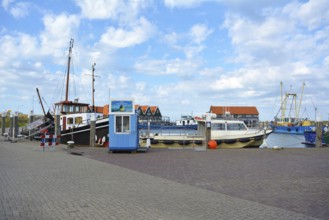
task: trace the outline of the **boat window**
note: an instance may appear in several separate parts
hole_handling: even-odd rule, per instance
[[[69,109],[67,105],[64,105],[63,108],[63,112],[68,112]]]
[[[212,123],[211,128],[213,130],[225,130],[225,124],[223,123]]]
[[[116,133],[129,133],[130,131],[130,116],[116,116],[115,119],[115,123]]]
[[[227,130],[246,130],[246,126],[245,128],[244,124],[240,123],[228,123],[227,126]]]
[[[75,120],[75,124],[81,124],[83,120],[82,117],[76,117]]]
[[[79,110],[79,106],[76,106],[75,108],[75,112],[81,112]]]
[[[73,124],[73,118],[71,117],[69,118],[67,118],[67,124],[69,125]]]
[[[70,112],[74,112],[74,106],[70,106],[69,112],[70,110]]]

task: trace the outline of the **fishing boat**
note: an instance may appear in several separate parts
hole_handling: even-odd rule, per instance
[[[90,145],[90,121],[95,119],[96,128],[95,135],[96,135],[95,139],[98,144],[104,146],[108,141],[108,131],[109,127],[108,118],[108,107],[104,106],[105,107],[94,106],[94,91],[95,93],[94,85],[95,77],[94,73],[95,69],[95,62],[92,66],[92,105],[85,103],[80,103],[77,98],[73,101],[69,101],[69,85],[70,71],[72,52],[73,44],[74,40],[71,39],[69,47],[68,57],[67,64],[66,85],[65,100],[56,103],[54,108],[60,111],[61,140],[61,143],[65,144],[69,141],[74,141],[75,144],[80,145]]]
[[[305,83],[303,83],[302,87],[302,91],[299,99],[299,103],[297,103],[297,94],[293,93],[287,92],[283,94],[283,84],[281,81],[281,105],[277,115],[274,117],[274,121],[271,123],[271,127],[275,133],[298,134],[304,135],[304,131],[310,130],[314,127],[311,123],[311,121],[305,118],[300,117],[300,111]],[[288,110],[288,106],[290,106]]]
[[[163,135],[155,134],[150,137],[151,145],[153,147],[167,147],[190,146],[197,146],[206,145],[209,143],[205,143],[206,126],[210,124],[211,127],[210,132],[210,140],[217,142],[215,148],[258,148],[263,142],[266,137],[271,134],[272,130],[267,130],[266,128],[260,129],[249,129],[243,121],[235,120],[230,120],[216,119],[214,113],[210,121],[206,120],[206,116],[200,117],[195,117],[195,121],[198,123],[197,134],[189,135]],[[148,137],[142,137],[141,140],[145,141]]]
[[[304,144],[315,146],[316,142],[316,134],[315,127],[314,129],[305,131],[304,134],[305,142],[301,142]],[[328,125],[327,125],[323,127],[322,132],[322,145],[329,146],[329,130]]]
[[[69,100],[69,83],[72,54],[72,50],[74,41],[72,38],[70,42],[67,62],[66,83],[65,99],[54,104],[54,110],[53,114],[45,113],[38,89],[37,90],[38,94],[45,116],[44,120],[48,123],[39,124],[33,128],[37,131],[31,133],[39,135],[42,132],[54,132],[54,112],[58,111],[60,114],[60,129],[61,127],[60,143],[65,144],[69,141],[73,141],[77,145],[90,145],[90,121],[95,118],[96,126],[96,135],[95,139],[98,145],[105,146],[108,142],[108,131],[109,127],[108,114],[108,106],[100,107],[94,105],[94,91],[95,93],[94,85],[95,77],[94,73],[95,67],[95,62],[92,66],[92,105],[85,103],[81,103],[77,97],[74,101]]]

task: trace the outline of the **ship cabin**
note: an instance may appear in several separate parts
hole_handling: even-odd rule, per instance
[[[61,113],[60,120],[60,125],[62,129],[63,130],[75,128],[88,124],[90,124],[90,121],[92,116],[92,112],[88,103],[79,103],[77,99],[74,102],[70,101],[62,101],[58,103],[55,103],[55,109],[59,109],[60,113]],[[96,116],[95,114],[96,119],[104,117],[103,116],[103,114],[99,112],[95,112]]]
[[[249,127],[256,127],[259,122],[259,113],[256,107],[254,106],[211,106],[209,111],[215,114],[216,114],[216,118],[219,119],[234,120],[238,120],[242,121]]]
[[[232,134],[238,135],[245,134],[246,131],[249,130],[245,123],[243,121],[233,120],[213,119],[211,121],[211,130],[212,136],[224,135],[234,135]],[[200,134],[204,134],[206,130],[206,124],[205,120],[197,120],[198,124],[198,130]]]
[[[90,112],[89,104],[85,103],[79,103],[77,99],[76,98],[74,102],[70,101],[62,101],[58,103],[55,103],[55,109],[59,109],[60,113],[63,114],[68,114],[81,113]]]

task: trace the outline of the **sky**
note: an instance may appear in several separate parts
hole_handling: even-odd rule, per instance
[[[36,91],[38,87],[45,109],[52,109],[55,102],[64,100],[67,59],[70,39],[74,39],[70,79],[69,99],[79,98],[79,102],[92,103],[92,66],[95,62],[95,105],[102,106],[108,104],[110,98],[121,99],[134,99],[136,104],[158,106],[163,116],[169,116],[172,121],[179,119],[183,115],[201,115],[209,111],[210,106],[257,106],[261,121],[272,121],[279,111],[281,99],[281,81],[284,93],[296,93],[298,101],[302,98],[300,116],[315,120],[315,113],[319,114],[324,121],[329,119],[329,1],[325,0],[277,0],[273,1],[257,0],[48,0],[38,1],[2,0],[0,7],[0,113],[9,110],[29,114],[32,109],[35,114],[42,114],[42,109]]]

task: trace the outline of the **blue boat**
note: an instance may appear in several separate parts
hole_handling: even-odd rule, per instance
[[[313,131],[311,130],[315,127],[313,126],[308,126],[296,125],[286,126],[280,125],[272,125],[272,124],[270,125],[274,133],[278,133],[293,134],[298,134],[303,135],[305,131]]]
[[[315,145],[316,143],[316,133],[314,129],[313,130],[309,130],[304,132],[305,142],[302,143],[310,145]],[[323,127],[322,136],[322,144],[325,145],[329,145],[329,133],[328,126],[324,126],[326,127]]]
[[[309,119],[300,117],[300,110],[305,83],[303,83],[299,102],[297,103],[297,93],[285,92],[283,95],[283,84],[281,81],[281,105],[277,115],[275,116],[274,120],[270,125],[274,133],[298,134],[303,135],[305,131],[312,130],[313,126]],[[291,106],[288,110],[287,106]]]

